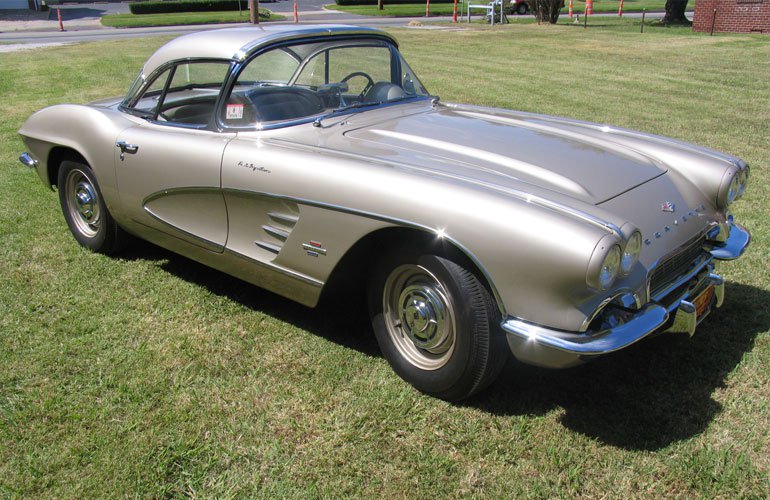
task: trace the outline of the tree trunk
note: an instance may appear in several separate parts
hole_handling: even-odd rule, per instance
[[[532,11],[539,23],[545,22],[551,24],[556,24],[559,18],[560,10],[564,4],[564,0],[533,0],[530,4]]]
[[[664,24],[683,24],[690,25],[691,23],[684,14],[689,0],[667,0],[665,4],[665,15],[661,21]]]

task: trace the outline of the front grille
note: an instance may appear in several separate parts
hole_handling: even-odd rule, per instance
[[[651,297],[662,291],[672,283],[682,276],[693,270],[696,265],[702,262],[702,257],[706,256],[706,252],[703,248],[705,241],[704,235],[685,246],[674,254],[666,258],[659,263],[652,272],[650,279],[650,289]]]

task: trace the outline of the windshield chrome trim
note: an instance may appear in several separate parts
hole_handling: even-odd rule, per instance
[[[391,35],[377,28],[359,27],[341,25],[333,26],[314,27],[300,28],[301,32],[297,33],[296,31],[275,33],[253,41],[242,46],[232,57],[233,60],[240,62],[244,61],[261,49],[269,46],[275,44],[300,40],[311,40],[316,37],[321,41],[328,39],[330,37],[351,37],[376,38],[385,39],[397,47],[399,42]]]

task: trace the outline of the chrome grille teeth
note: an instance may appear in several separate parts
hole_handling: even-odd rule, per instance
[[[705,236],[697,239],[674,254],[666,258],[659,263],[651,273],[649,287],[651,296],[655,296],[659,292],[664,289],[678,278],[691,270],[694,263],[699,260],[699,257],[706,254],[703,248],[705,241]]]

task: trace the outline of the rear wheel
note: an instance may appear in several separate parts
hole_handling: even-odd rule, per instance
[[[528,5],[524,3],[520,3],[517,7],[517,12],[519,15],[523,15],[527,14],[528,10]]]
[[[385,258],[379,263],[368,290],[370,313],[378,343],[385,357],[399,376],[423,392],[447,400],[460,400],[482,390],[496,378],[508,357],[509,350],[504,335],[499,326],[500,315],[490,294],[473,273],[456,263],[441,256],[396,254]]]
[[[112,217],[105,205],[95,175],[88,165],[71,161],[63,161],[58,172],[58,188],[60,202],[65,219],[75,239],[82,245],[96,252],[110,254],[119,250],[123,245],[125,234]]]

